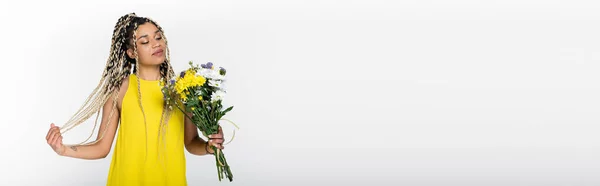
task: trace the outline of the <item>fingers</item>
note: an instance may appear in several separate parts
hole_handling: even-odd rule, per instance
[[[56,145],[62,141],[62,134],[61,136],[60,132],[58,132],[54,135],[57,137],[54,137],[54,141],[52,141],[52,144],[56,146],[54,147],[58,146]]]
[[[224,141],[224,137],[223,132],[221,127],[219,126],[217,134],[208,135],[209,140],[208,143],[209,145],[214,146],[219,149],[224,149],[223,143]]]
[[[47,138],[47,143],[53,147],[54,148],[55,148],[59,145],[62,144],[62,136],[58,127],[52,124],[51,123],[51,127],[47,135],[46,140]]]
[[[52,123],[50,128],[47,134],[46,139],[46,140],[50,140],[50,139],[55,132],[59,132],[60,134],[60,128]]]
[[[223,138],[223,134],[215,134],[207,136],[210,138],[208,139],[214,139]]]
[[[224,141],[224,139],[220,138],[212,138],[214,139],[210,139],[209,141],[215,144],[222,144]]]
[[[224,138],[223,132],[221,127],[219,127],[218,132],[217,134],[214,134],[207,136],[212,139],[213,138]]]
[[[223,150],[224,148],[225,147],[221,144],[216,144],[216,143],[212,146],[214,146],[219,149]]]
[[[209,135],[208,138],[211,139],[222,138],[220,139],[224,138],[224,136],[222,132],[222,130],[218,130],[220,131],[216,134]]]
[[[209,144],[211,144],[211,145],[221,149],[223,148],[222,144],[224,140],[223,139],[215,138],[216,139],[211,139],[209,140]]]
[[[54,137],[55,137],[57,132],[56,128],[51,128],[49,134],[48,141],[47,139],[48,143],[48,144],[52,144],[53,140],[54,142]]]
[[[51,143],[52,147],[55,147],[56,149],[58,142],[59,144],[60,140],[62,140],[62,136],[58,135],[57,135]]]
[[[61,137],[60,131],[58,129],[54,129],[54,131],[50,141],[50,144],[55,144],[56,140],[60,137]]]
[[[215,146],[215,147],[220,149],[224,149],[223,145],[221,144],[225,141],[221,138],[209,138],[208,143],[211,146]]]
[[[54,141],[53,145],[56,147],[60,147],[61,144],[62,146],[62,136],[60,136]]]
[[[47,134],[46,139],[46,140],[50,140],[49,139],[51,136],[51,134],[53,130],[51,130],[55,127],[53,123],[52,123],[50,128]]]

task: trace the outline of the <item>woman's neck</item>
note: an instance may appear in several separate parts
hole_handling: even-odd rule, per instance
[[[160,72],[159,67],[158,65],[148,66],[144,65],[140,65],[138,70],[139,70],[138,74],[140,79],[151,81],[155,81],[160,79]]]

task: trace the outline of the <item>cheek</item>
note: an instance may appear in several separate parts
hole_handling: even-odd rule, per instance
[[[142,45],[143,46],[138,46],[138,51],[137,51],[139,56],[141,57],[139,58],[149,58],[151,56],[152,52],[150,47]]]

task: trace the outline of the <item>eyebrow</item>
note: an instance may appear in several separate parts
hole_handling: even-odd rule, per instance
[[[142,39],[140,38],[146,37],[149,35],[147,34],[141,36],[136,40]],[[161,30],[156,30],[155,33],[159,33],[160,31]]]

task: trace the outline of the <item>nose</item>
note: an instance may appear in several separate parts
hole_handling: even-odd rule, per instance
[[[159,41],[154,40],[152,44],[152,47],[155,48],[160,46],[161,44],[161,42]]]

